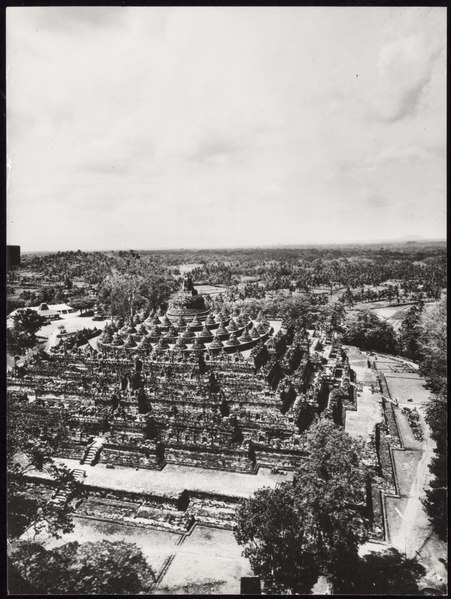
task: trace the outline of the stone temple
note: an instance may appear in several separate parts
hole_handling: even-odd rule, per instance
[[[72,502],[79,524],[97,534],[114,526],[157,547],[164,533],[172,538],[162,544],[162,559],[156,565],[159,595],[177,588],[177,562],[184,581],[187,569],[205,583],[205,575],[223,579],[227,576],[238,577],[247,572],[227,556],[224,570],[214,555],[214,566],[210,568],[207,554],[216,549],[212,540],[197,563],[202,572],[195,574],[196,563],[184,562],[182,552],[175,556],[173,548],[199,535],[230,540],[239,503],[259,489],[291,480],[300,462],[309,454],[308,441],[303,434],[318,415],[327,409],[337,424],[343,424],[348,410],[357,410],[357,396],[354,373],[340,344],[321,329],[309,331],[293,322],[281,322],[277,333],[261,313],[254,321],[236,308],[214,310],[209,298],[197,293],[190,278],[186,277],[163,314],[133,315],[127,323],[115,321],[101,336],[97,350],[89,344],[79,347],[58,347],[44,359],[35,354],[23,370],[8,373],[8,401],[19,402],[23,422],[40,428],[44,434],[63,423],[67,431],[53,457],[70,469],[88,494],[84,498],[72,497],[71,489],[56,487],[49,472],[31,474],[26,488],[59,504]],[[376,487],[372,496],[375,518],[382,513],[381,495]]]
[[[196,290],[190,277],[186,276],[183,280],[181,288],[170,301],[167,312],[160,317],[156,312],[144,320],[137,314],[129,322],[120,328],[114,323],[106,327],[99,339],[98,345],[102,352],[117,355],[122,353],[137,352],[147,356],[151,354],[167,354],[171,355],[184,354],[201,351],[210,354],[233,353],[247,350],[268,339],[272,332],[270,324],[265,318],[261,317],[254,321],[243,311],[236,309],[231,313],[225,307],[220,311],[213,312],[208,306],[204,297]]]

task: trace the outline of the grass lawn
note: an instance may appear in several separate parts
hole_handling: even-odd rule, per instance
[[[226,291],[226,287],[222,286],[202,285],[198,285],[196,286],[195,286],[197,290],[200,295],[209,295],[213,296],[217,295]]]
[[[422,456],[421,451],[407,450],[404,451],[400,450],[394,450],[393,453],[395,464],[400,495],[406,497],[410,495],[412,484],[414,480],[419,462]]]
[[[385,497],[386,514],[387,516],[386,521],[388,529],[388,533],[389,539],[395,538],[400,529],[402,522],[402,515],[406,507],[408,499],[407,498],[403,498]]]
[[[407,376],[403,376],[403,373],[396,374],[392,374],[385,372],[387,382],[391,395],[397,398],[399,402],[413,405],[428,402],[430,397],[430,393],[426,388],[424,379],[417,377]],[[408,398],[413,398],[413,402],[406,403]]]

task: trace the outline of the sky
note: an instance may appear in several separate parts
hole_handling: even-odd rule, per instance
[[[412,236],[446,238],[446,8],[407,7],[8,7],[6,20],[7,104],[7,243],[21,245],[23,251],[236,247],[279,244],[309,244],[394,239]]]

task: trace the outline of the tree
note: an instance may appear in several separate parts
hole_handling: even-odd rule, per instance
[[[277,303],[277,309],[282,320],[295,321],[301,326],[308,328],[312,323],[312,315],[313,309],[311,298],[307,297],[295,297],[293,298],[281,298]]]
[[[447,392],[447,309],[446,298],[443,299],[424,310],[421,322],[421,330],[420,342],[424,358],[420,365],[420,370],[427,380],[432,392],[438,394]]]
[[[425,417],[428,424],[431,430],[431,435],[437,445],[437,449],[441,452],[447,454],[447,425],[448,407],[446,395],[438,395],[432,397],[427,405]]]
[[[134,265],[128,265],[124,274],[116,274],[105,279],[99,287],[97,297],[100,304],[110,307],[113,315],[127,318],[143,308],[147,311],[155,309],[168,299],[175,286],[175,281],[166,272],[152,264],[141,265],[141,261],[136,260]]]
[[[426,572],[423,566],[414,559],[409,559],[400,554],[397,550],[391,548],[381,553],[371,552],[360,559],[358,566],[355,571],[355,576],[348,586],[346,593],[364,596],[369,595],[387,595],[392,596],[401,595],[406,596],[419,595],[418,581]]]
[[[436,447],[429,468],[433,478],[430,483],[430,489],[426,490],[426,497],[423,501],[423,504],[433,527],[440,539],[446,541],[448,536],[448,525],[447,516],[448,501],[447,492],[448,478],[447,457],[448,453],[447,432],[447,400],[444,395],[432,397],[426,409],[426,420],[430,427],[432,437],[436,443]]]
[[[9,351],[13,353],[22,354],[28,349],[33,348],[37,342],[36,334],[45,322],[45,318],[41,317],[35,310],[29,309],[18,311],[13,317],[13,326],[7,330],[7,339]]]
[[[318,321],[321,326],[325,328],[326,332],[330,333],[335,331],[339,332],[343,332],[343,323],[345,316],[345,309],[342,303],[336,302],[335,303],[326,305],[321,307],[318,312]]]
[[[448,535],[448,522],[447,513],[448,505],[447,486],[441,486],[447,484],[447,479],[436,477],[431,481],[430,486],[431,488],[426,490],[426,497],[422,501],[429,519],[435,532],[442,541],[447,541]]]
[[[278,593],[289,592],[295,594],[308,594],[318,577],[318,569],[315,563],[313,554],[309,547],[307,534],[302,522],[303,518],[296,507],[293,484],[283,483],[276,489],[265,488],[258,490],[252,498],[243,502],[238,509],[236,517],[237,522],[234,532],[237,542],[244,547],[243,555],[250,560],[253,571],[264,580],[266,593]]]
[[[73,531],[73,521],[72,516],[74,509],[69,501],[82,494],[81,483],[75,480],[72,471],[65,466],[47,462],[46,469],[53,479],[55,486],[54,496],[60,491],[67,493],[66,500],[60,503],[55,503],[49,498],[36,493],[27,483],[26,473],[32,468],[30,463],[24,468],[16,464],[16,468],[8,468],[8,537],[17,538],[28,531],[34,530],[35,534],[43,531],[52,536],[59,538],[64,533]]]
[[[134,544],[121,541],[114,542],[103,540],[98,542],[79,543],[74,541],[52,549],[47,549],[37,543],[21,542],[11,553],[11,563],[19,574],[34,590],[35,594],[86,594],[91,595],[150,594],[155,581],[155,575],[140,549]]]
[[[366,511],[366,472],[362,465],[362,444],[352,438],[342,429],[326,419],[322,419],[311,427],[304,438],[309,455],[303,458],[296,471],[293,483],[286,483],[273,490],[261,490],[241,505],[237,513],[235,536],[239,544],[244,546],[244,555],[248,557],[255,572],[262,577],[270,592],[309,592],[319,573],[329,577],[338,591],[345,586],[358,562],[358,547],[368,539],[369,524]]]
[[[420,364],[420,370],[425,377],[431,390],[434,394],[426,409],[426,420],[430,427],[432,437],[436,443],[436,448],[429,467],[433,477],[423,503],[434,530],[441,540],[447,540],[448,531],[447,512],[448,503],[447,492],[448,479],[447,464],[447,310],[446,300],[442,299],[424,311],[421,324],[422,330],[420,341],[424,357]]]
[[[366,350],[373,350],[383,352],[393,353],[396,348],[396,336],[393,327],[388,323],[380,319],[375,313],[368,310],[360,310],[347,318],[345,322],[345,330],[343,336],[343,341]]]
[[[398,341],[400,352],[407,357],[408,357],[417,362],[421,359],[420,334],[421,336],[421,317],[423,308],[423,304],[416,304],[411,308],[410,308],[402,324]]]
[[[72,519],[73,507],[71,500],[82,494],[82,484],[75,480],[72,471],[65,466],[56,464],[52,457],[57,447],[64,443],[68,435],[67,423],[62,416],[56,416],[56,420],[52,421],[47,413],[43,422],[40,416],[39,410],[33,406],[19,406],[15,401],[8,401],[7,455],[8,509],[8,537],[17,538],[28,530],[34,529],[38,531],[45,528],[50,535],[58,537],[63,533],[72,531],[73,525]],[[52,479],[55,492],[64,491],[66,500],[60,503],[53,503],[49,497],[36,493],[27,476],[33,470],[41,471],[46,470]]]
[[[309,531],[316,560],[324,574],[330,576],[338,590],[341,584],[349,575],[350,570],[356,562],[358,547],[368,539],[369,523],[367,516],[366,489],[367,472],[362,465],[362,443],[350,437],[341,427],[337,427],[329,419],[321,419],[306,432],[306,445],[309,451],[308,457],[302,460],[296,472],[294,481],[297,505],[305,515],[303,524]]]

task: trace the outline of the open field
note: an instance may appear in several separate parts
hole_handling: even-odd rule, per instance
[[[176,266],[179,270],[181,274],[190,273],[193,269],[202,267],[202,263],[189,263],[187,264],[180,264]]]
[[[210,295],[214,297],[216,295],[225,291],[227,287],[223,286],[203,285],[196,285],[196,288],[201,295]]]
[[[377,316],[385,320],[391,324],[396,331],[400,329],[409,309],[412,307],[411,305],[401,306],[402,307],[394,306],[390,306],[378,308],[374,308],[372,311],[377,314]]]
[[[388,386],[392,397],[396,397],[400,403],[404,403],[407,405],[416,405],[428,402],[430,395],[430,393],[425,385],[425,381],[417,376],[406,376],[402,373],[393,373],[391,374],[386,372],[385,374]],[[413,401],[411,402],[406,402],[410,397]]]
[[[422,456],[422,451],[407,450],[395,450],[393,452],[396,468],[397,477],[399,485],[399,492],[402,497],[407,497],[410,495],[412,484],[415,478],[418,465]]]
[[[248,560],[241,556],[241,549],[236,542],[233,532],[229,531],[201,526],[196,526],[191,535],[186,536],[182,544],[178,547],[175,557],[157,589],[156,594],[240,594],[240,577],[253,575]]]
[[[372,308],[372,311],[378,315],[381,318],[385,320],[394,319],[395,315],[399,315],[395,318],[399,320],[403,313],[408,311],[411,307],[411,305],[401,306],[402,307],[390,305],[389,306]]]
[[[61,319],[51,322],[40,329],[39,334],[47,338],[45,349],[52,347],[57,344],[58,340],[57,336],[60,332],[59,327],[64,326],[67,332],[72,333],[87,328],[91,329],[95,328],[103,330],[106,325],[109,321],[109,318],[102,321],[94,321],[92,317],[88,317],[80,316],[79,311],[66,315],[62,315]]]

